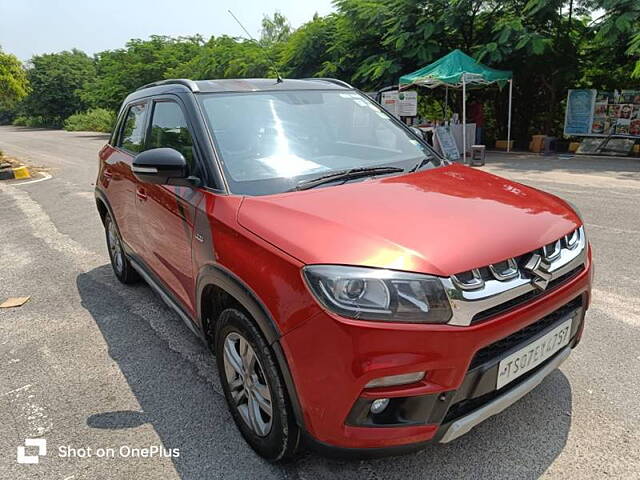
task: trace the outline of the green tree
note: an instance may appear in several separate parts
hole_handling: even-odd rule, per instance
[[[226,36],[212,37],[193,57],[169,70],[164,74],[165,78],[185,77],[197,80],[203,79],[243,78],[273,76],[274,75],[270,50],[251,40],[238,39]]]
[[[85,82],[94,77],[95,73],[94,61],[84,53],[76,49],[52,54],[37,55],[32,58],[27,73],[30,86],[30,92],[23,102],[20,108],[21,112],[30,117],[41,117],[44,124],[60,126],[65,118],[76,112],[84,110],[86,106],[82,100],[79,91]]]
[[[272,17],[264,14],[262,21],[262,27],[260,40],[263,44],[268,46],[276,43],[285,42],[291,34],[291,27],[286,17],[279,12],[275,12]]]
[[[640,3],[636,0],[596,0],[591,7],[598,8],[599,15],[589,23],[590,31],[595,32],[595,37],[585,46],[585,53],[593,60],[585,67],[585,81],[595,86],[601,85],[607,88],[626,88],[638,86],[636,78],[640,78]]]
[[[0,49],[0,110],[10,110],[14,108],[18,101],[25,97],[28,92],[28,82],[26,73],[21,63],[18,58],[11,54],[5,53]]]
[[[148,40],[133,39],[129,41],[123,49],[105,51],[96,55],[96,75],[85,84],[81,93],[82,100],[93,108],[102,108],[117,110],[124,99],[129,93],[143,85],[165,78],[167,71],[181,64],[198,55],[202,48],[204,42],[201,36],[171,38],[164,36],[153,36]]]
[[[333,59],[336,55],[331,51],[336,36],[337,18],[335,14],[324,17],[314,16],[313,20],[303,25],[294,32],[282,48],[279,61],[284,75],[293,78],[303,78],[317,76],[341,76]]]

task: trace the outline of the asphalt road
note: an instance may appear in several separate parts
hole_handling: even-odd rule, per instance
[[[97,150],[106,142],[104,135],[7,127],[0,127],[0,149],[33,165],[44,166],[54,178],[36,183],[0,182],[0,297],[31,295],[30,301],[20,308],[0,311],[0,479],[76,479],[331,478],[403,479],[414,478],[640,478],[640,239],[640,159],[567,159],[494,154],[485,169],[555,193],[575,203],[582,211],[595,252],[596,276],[593,301],[583,341],[567,362],[520,402],[449,445],[433,445],[414,455],[368,461],[338,461],[308,453],[288,465],[276,466],[264,462],[245,445],[227,412],[212,358],[196,338],[147,286],[124,287],[112,275],[93,198]],[[49,450],[36,466],[16,463],[16,447],[32,436],[46,438]],[[179,450],[179,457],[142,457],[133,450],[154,446]],[[76,457],[62,457],[60,447]]]

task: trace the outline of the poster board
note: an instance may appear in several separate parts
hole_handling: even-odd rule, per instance
[[[434,130],[434,137],[440,151],[445,158],[451,161],[458,161],[460,158],[460,154],[455,141],[448,127],[442,126],[437,126]]]
[[[590,90],[569,90],[565,115],[564,136],[589,136],[640,137],[640,90],[623,90],[614,92]]]
[[[564,134],[567,136],[578,135],[589,135],[593,121],[594,107],[595,98],[597,93],[596,90],[577,90],[573,89],[568,91],[567,102],[565,116]]]
[[[418,96],[416,91],[404,91],[400,92],[396,91],[389,91],[381,93],[381,102],[384,108],[396,117],[410,117],[417,116],[417,100]]]

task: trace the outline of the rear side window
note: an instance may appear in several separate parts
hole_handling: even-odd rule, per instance
[[[138,153],[142,151],[144,146],[144,131],[147,108],[147,104],[138,104],[130,107],[124,122],[118,145],[123,148],[134,153]]]
[[[152,118],[150,133],[146,143],[146,149],[159,148],[172,148],[182,153],[189,167],[189,171],[193,173],[195,168],[193,140],[181,107],[177,103],[170,101],[155,102]]]

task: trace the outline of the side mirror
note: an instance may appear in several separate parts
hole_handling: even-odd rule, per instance
[[[132,171],[139,180],[146,183],[165,185],[193,185],[193,181],[188,176],[188,170],[186,161],[183,155],[175,149],[169,148],[155,148],[140,153],[134,158],[132,166]]]

